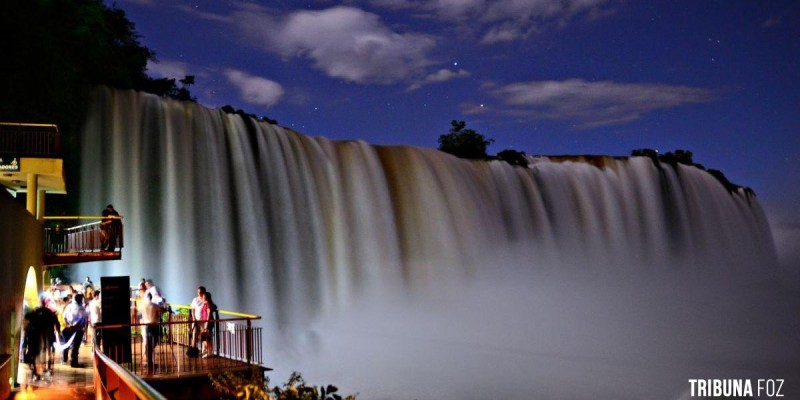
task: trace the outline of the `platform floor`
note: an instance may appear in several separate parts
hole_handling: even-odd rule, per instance
[[[20,365],[18,372],[18,381],[20,385],[12,390],[11,399],[19,400],[24,399],[94,399],[93,368],[93,363],[91,345],[83,344],[79,352],[79,361],[84,368],[73,368],[68,364],[61,364],[58,356],[52,374],[44,374],[41,380],[34,380],[27,365]]]
[[[20,365],[18,372],[18,387],[12,389],[11,399],[94,399],[95,392],[93,378],[93,354],[91,345],[83,344],[79,352],[79,362],[83,368],[72,368],[68,363],[64,364],[60,363],[60,355],[56,355],[57,360],[52,374],[44,374],[41,379],[35,381],[27,365]],[[140,374],[146,381],[196,376],[207,376],[209,372],[216,372],[249,369],[251,365],[224,357],[214,356],[207,358],[190,358],[185,355],[185,347],[178,345],[171,346],[163,345],[156,346],[155,355],[156,370],[147,373],[142,353],[143,349],[140,340],[135,340],[134,345],[133,362],[125,367]]]

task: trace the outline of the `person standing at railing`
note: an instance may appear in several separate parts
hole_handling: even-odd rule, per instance
[[[213,316],[216,311],[216,306],[213,302],[211,293],[207,291],[203,294],[203,300],[200,307],[200,316],[201,314],[200,323],[201,327],[200,338],[202,350],[202,358],[207,358],[213,355],[213,339],[212,335],[213,327]]]
[[[73,297],[71,302],[64,309],[63,315],[66,326],[63,330],[64,337],[67,338],[73,335],[75,336],[71,345],[69,348],[64,349],[63,354],[62,362],[67,363],[68,355],[71,356],[70,365],[74,368],[78,368],[82,367],[79,363],[78,359],[80,346],[84,335],[84,331],[87,321],[87,314],[83,304],[84,296],[80,293],[76,293]]]
[[[108,204],[106,208],[102,212],[103,218],[101,222],[101,251],[115,251],[119,243],[119,238],[121,231],[121,222],[120,215],[114,208],[112,204]]]
[[[190,319],[193,321],[191,325],[191,346],[194,350],[187,352],[192,357],[197,357],[197,351],[200,342],[199,337],[202,330],[202,307],[204,303],[204,297],[207,289],[203,286],[199,286],[197,289],[197,296],[192,301],[190,305],[191,310],[190,313]]]
[[[56,253],[66,252],[66,238],[65,231],[61,224],[56,224],[53,229],[52,234],[52,246],[51,250]]]
[[[162,308],[153,302],[153,298],[152,294],[148,292],[145,296],[142,311],[142,323],[146,324],[145,334],[144,338],[146,351],[148,373],[153,373],[155,370],[154,350],[160,339],[161,335],[160,319]]]

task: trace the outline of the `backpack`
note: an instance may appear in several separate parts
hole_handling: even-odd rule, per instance
[[[186,352],[186,355],[191,358],[195,358],[198,357],[200,352],[198,348],[196,347],[189,347]]]

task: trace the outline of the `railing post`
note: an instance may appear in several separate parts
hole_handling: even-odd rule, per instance
[[[252,349],[252,344],[253,346],[252,339],[253,341],[252,334],[252,324],[250,319],[246,319],[246,336],[245,340],[246,346],[246,356],[248,365],[252,363],[252,356],[253,358]]]

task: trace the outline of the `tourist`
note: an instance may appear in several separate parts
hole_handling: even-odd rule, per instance
[[[52,250],[57,253],[64,252],[66,251],[66,234],[61,224],[56,224],[53,230],[53,246]]]
[[[151,293],[146,293],[142,311],[142,323],[147,324],[144,337],[146,352],[148,373],[154,373],[156,365],[154,358],[154,350],[160,339],[161,319],[161,307],[153,302],[153,297]]]
[[[66,363],[69,355],[71,356],[70,361],[70,365],[74,368],[78,368],[82,367],[79,362],[78,358],[79,354],[79,349],[84,335],[84,331],[87,321],[87,314],[83,304],[83,294],[77,293],[69,304],[65,308],[63,314],[64,320],[66,327],[63,331],[65,338],[75,335],[70,347],[63,350],[62,362]]]
[[[57,313],[47,306],[46,297],[40,299],[40,307],[35,310],[36,320],[41,327],[37,328],[40,332],[42,338],[42,342],[45,352],[45,358],[46,364],[45,373],[52,373],[53,367],[55,360],[55,350],[54,345],[56,341],[56,335],[61,335],[61,327],[58,318]]]
[[[193,322],[190,329],[191,341],[191,346],[196,349],[198,348],[200,334],[202,330],[202,306],[204,302],[204,297],[207,289],[203,286],[199,286],[197,289],[197,296],[191,301],[190,308],[190,318]],[[189,351],[188,355],[196,357],[196,350],[193,352]]]
[[[147,289],[144,277],[142,279],[138,286],[135,297],[134,304],[131,309],[131,323],[135,325],[139,323],[141,319],[141,311],[143,307],[145,299],[145,293]]]
[[[160,290],[154,283],[151,279],[145,280],[146,294],[151,294],[151,301],[156,304],[160,307],[166,307],[166,298],[162,295]]]
[[[40,380],[40,376],[37,369],[37,361],[39,357],[40,351],[43,344],[41,339],[42,333],[39,328],[41,327],[34,309],[24,314],[23,325],[22,358],[24,363],[29,366],[33,381]]]
[[[101,293],[100,289],[94,292],[94,297],[89,303],[89,316],[90,324],[92,328],[93,338],[93,348],[100,345],[101,333],[99,326],[102,322],[102,314]]]
[[[121,221],[119,213],[114,208],[112,204],[108,204],[106,208],[102,212],[103,218],[101,222],[101,251],[116,251],[121,233]]]
[[[201,305],[201,319],[202,328],[200,336],[202,351],[202,358],[207,358],[211,356],[213,352],[212,330],[215,321],[212,321],[214,313],[216,312],[216,306],[213,302],[211,293],[207,291],[203,294],[203,301]]]

